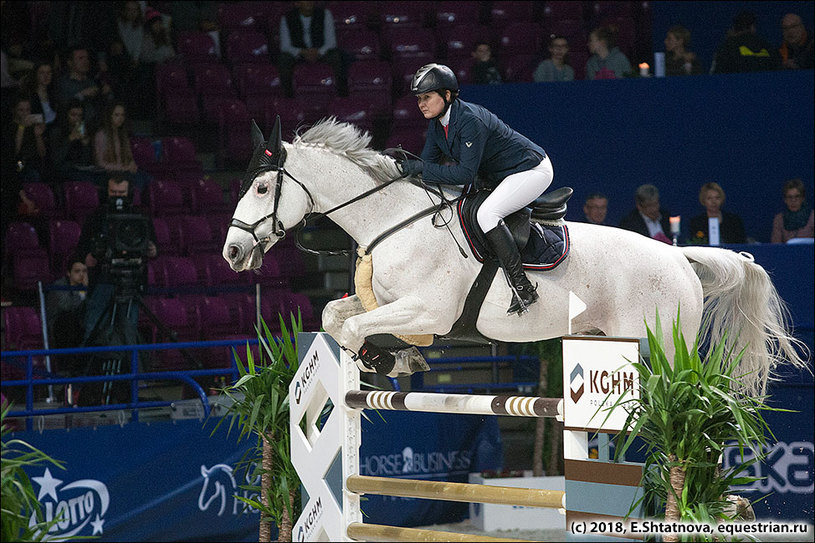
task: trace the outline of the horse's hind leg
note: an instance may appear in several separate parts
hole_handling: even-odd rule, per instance
[[[329,302],[325,307],[322,314],[322,325],[326,332],[339,342],[343,327],[347,319],[359,314],[366,312],[358,296],[353,295]]]

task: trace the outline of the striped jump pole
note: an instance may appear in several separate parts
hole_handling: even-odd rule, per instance
[[[300,366],[290,386],[291,459],[309,498],[292,532],[295,541],[509,541],[513,540],[363,523],[360,496],[364,494],[476,503],[565,509],[567,522],[594,517],[606,520],[617,520],[624,516],[641,491],[635,484],[642,466],[610,463],[607,457],[599,461],[589,459],[588,432],[615,433],[626,416],[624,410],[616,410],[610,415],[601,406],[613,404],[616,398],[608,395],[633,390],[635,372],[623,364],[638,359],[639,340],[623,338],[588,338],[580,336],[564,338],[564,398],[425,393],[419,392],[361,391],[359,371],[355,363],[327,333],[304,333],[299,336]],[[564,422],[564,456],[566,463],[566,491],[365,476],[360,475],[361,415],[362,409],[418,411],[442,413],[536,417],[554,417]],[[328,403],[334,406],[327,420],[324,415]]]
[[[517,396],[500,396],[432,393],[416,392],[370,391],[354,390],[346,393],[345,402],[348,407],[355,409],[399,410],[457,414],[500,415],[527,417],[557,417],[563,419],[563,400],[559,398],[548,398]]]

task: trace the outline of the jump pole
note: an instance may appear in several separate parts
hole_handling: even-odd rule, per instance
[[[476,538],[472,535],[363,524],[360,503],[360,493],[421,498],[562,508],[566,502],[567,523],[571,514],[577,520],[593,514],[615,517],[606,513],[615,512],[592,504],[606,496],[620,496],[619,488],[637,487],[642,468],[638,465],[612,464],[589,460],[587,432],[591,430],[614,431],[613,424],[589,424],[597,415],[597,408],[566,424],[564,434],[564,455],[567,473],[567,491],[563,492],[363,476],[359,475],[359,447],[361,443],[360,409],[367,408],[520,416],[553,416],[561,419],[566,401],[566,411],[578,415],[577,406],[585,392],[587,378],[606,387],[626,388],[627,376],[622,370],[609,371],[607,360],[605,369],[592,370],[588,358],[564,373],[564,399],[417,393],[372,393],[359,390],[359,372],[354,361],[325,333],[302,334],[299,342],[301,366],[290,387],[291,413],[292,460],[309,498],[303,513],[294,526],[293,539],[300,541],[347,541],[357,539],[399,541],[501,541],[494,538]],[[630,361],[636,360],[638,340],[627,339],[578,337],[570,351],[589,353],[591,358],[600,351],[619,361],[621,356]],[[324,409],[330,403],[334,407],[322,427],[317,427]],[[608,341],[603,345],[585,342],[598,339]],[[637,488],[625,492],[635,498]],[[570,481],[569,471],[575,475],[575,481]],[[564,358],[567,351],[564,337]]]

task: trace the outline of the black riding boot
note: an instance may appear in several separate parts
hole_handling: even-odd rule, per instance
[[[501,220],[496,227],[485,234],[491,250],[498,259],[500,264],[504,271],[510,285],[514,291],[513,300],[507,312],[521,314],[527,311],[528,306],[537,301],[539,297],[536,291],[537,286],[531,284],[524,271],[519,251],[511,234],[505,223]]]

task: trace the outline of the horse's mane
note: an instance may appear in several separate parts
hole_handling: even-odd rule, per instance
[[[343,155],[381,182],[388,181],[400,174],[394,160],[390,157],[368,147],[372,136],[349,123],[341,122],[332,116],[317,123],[301,134],[297,132],[293,145],[322,145],[334,153]]]

